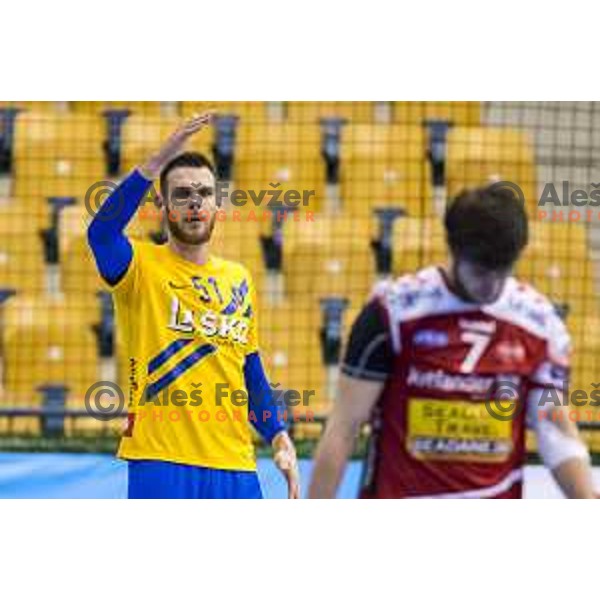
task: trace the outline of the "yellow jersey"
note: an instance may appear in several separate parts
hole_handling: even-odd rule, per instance
[[[119,350],[128,358],[127,394],[129,406],[129,424],[120,444],[118,456],[124,459],[160,460],[217,469],[251,471],[256,470],[256,464],[247,402],[242,399],[245,391],[244,364],[247,355],[257,351],[256,295],[250,273],[242,265],[213,256],[202,266],[183,259],[166,245],[162,246],[147,242],[132,241],[133,258],[123,278],[111,289],[114,299]]]

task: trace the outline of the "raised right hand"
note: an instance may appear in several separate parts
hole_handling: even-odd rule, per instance
[[[211,122],[213,117],[213,113],[204,113],[195,115],[191,118],[183,123],[179,128],[175,130],[155,155],[149,159],[147,163],[139,168],[140,170],[147,179],[152,180],[157,177],[162,169],[166,165],[182,151],[189,138],[207,127]]]

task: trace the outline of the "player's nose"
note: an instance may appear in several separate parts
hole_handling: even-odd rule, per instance
[[[188,210],[193,211],[197,211],[201,209],[203,204],[203,197],[198,194],[193,194],[188,201],[188,207],[187,205]]]

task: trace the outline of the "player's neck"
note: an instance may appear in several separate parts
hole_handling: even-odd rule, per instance
[[[207,263],[209,258],[209,247],[207,243],[190,245],[191,244],[186,244],[178,240],[171,236],[168,242],[170,249],[176,254],[185,260],[199,265],[203,265]]]
[[[461,300],[471,303],[475,302],[469,295],[468,293],[459,282],[457,277],[455,275],[453,265],[451,264],[438,267],[446,286],[449,291]]]

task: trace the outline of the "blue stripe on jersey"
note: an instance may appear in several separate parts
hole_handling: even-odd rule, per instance
[[[181,361],[167,373],[147,388],[147,397],[151,398],[155,396],[162,390],[191,368],[206,356],[217,351],[216,347],[210,344],[204,344],[196,349],[196,350]]]
[[[229,303],[225,308],[221,310],[221,314],[230,315],[228,314],[233,314],[236,310],[242,306],[249,291],[248,281],[244,279],[239,287],[232,286],[232,290],[231,299]]]
[[[172,356],[191,343],[194,339],[190,338],[188,339],[179,339],[173,342],[156,356],[148,363],[148,375],[150,375],[168,361]]]

